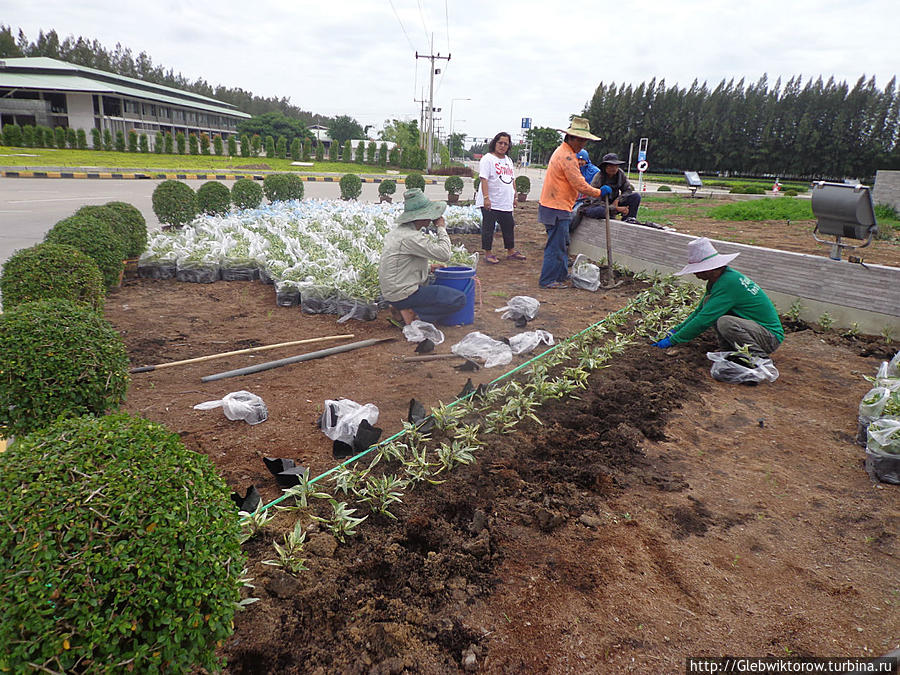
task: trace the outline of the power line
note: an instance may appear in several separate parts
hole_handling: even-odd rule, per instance
[[[445,0],[445,21],[447,40],[448,54],[450,51],[449,22],[448,0]]]
[[[422,23],[426,41],[427,44],[429,37],[429,31],[426,24],[423,12],[422,4],[421,0],[417,0],[419,12]]]
[[[412,42],[395,8],[392,0],[388,0],[391,7],[410,46],[415,52],[415,47]]]

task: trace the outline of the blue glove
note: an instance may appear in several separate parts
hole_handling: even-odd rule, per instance
[[[608,185],[604,185],[600,187],[601,198],[605,197],[606,198],[610,197],[612,193],[612,188]]]
[[[673,342],[671,341],[670,337],[667,337],[653,344],[653,346],[657,347],[661,349],[665,349],[673,346]]]

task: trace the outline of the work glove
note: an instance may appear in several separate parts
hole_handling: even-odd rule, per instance
[[[670,337],[666,337],[652,345],[661,349],[666,349],[674,345]]]
[[[601,198],[609,198],[612,193],[612,188],[608,185],[604,185],[600,187]]]

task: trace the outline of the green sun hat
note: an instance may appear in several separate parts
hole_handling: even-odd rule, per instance
[[[413,188],[404,191],[404,211],[397,219],[398,224],[408,223],[419,220],[435,220],[441,217],[446,209],[446,202],[442,201],[431,201],[426,197],[421,189],[417,188]]]

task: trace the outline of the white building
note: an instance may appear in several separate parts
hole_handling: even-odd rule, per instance
[[[53,128],[58,127],[84,129],[90,142],[92,128],[109,129],[114,136],[119,131],[146,134],[152,148],[157,131],[217,135],[225,139],[237,133],[237,122],[252,117],[230,104],[197,94],[44,57],[30,58],[9,58],[0,60],[0,124],[39,125]]]

